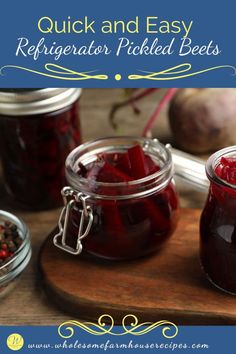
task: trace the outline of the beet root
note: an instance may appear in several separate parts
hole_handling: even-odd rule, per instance
[[[193,153],[204,153],[214,151],[230,145],[236,145],[236,89],[232,88],[188,88],[179,90],[170,103],[169,114],[169,122],[176,144],[183,150]]]

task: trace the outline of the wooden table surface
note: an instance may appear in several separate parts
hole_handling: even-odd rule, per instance
[[[47,299],[41,287],[37,266],[37,262],[38,252],[43,241],[57,223],[60,209],[43,212],[26,212],[18,210],[11,210],[5,199],[3,188],[0,188],[0,208],[11,211],[24,219],[30,229],[32,240],[33,254],[31,262],[27,269],[19,279],[18,283],[11,293],[4,298],[0,300],[0,325],[58,325],[64,321],[72,318],[55,307],[52,302]],[[112,103],[122,100],[124,96],[124,91],[119,89],[87,89],[83,91],[80,108],[83,138],[84,141],[98,137],[114,135],[118,133],[113,130],[108,121],[108,116]],[[142,111],[139,115],[134,115],[130,107],[122,108],[117,114],[117,122],[119,123],[119,135],[140,135],[147,119],[158,101],[160,94],[154,93],[153,95],[146,98],[139,104]],[[197,207],[202,208],[205,198],[205,194],[193,190],[190,186],[182,185],[178,181],[177,185],[181,198],[181,207]],[[171,138],[168,126],[166,112],[164,110],[153,131],[153,135],[165,142],[170,142]]]

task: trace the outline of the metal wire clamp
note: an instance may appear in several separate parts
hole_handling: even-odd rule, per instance
[[[76,255],[80,254],[83,248],[82,245],[81,240],[88,236],[90,230],[93,222],[93,214],[92,210],[90,206],[86,204],[86,200],[90,197],[82,193],[76,191],[70,187],[64,187],[61,192],[64,202],[64,206],[61,212],[58,223],[59,231],[53,238],[53,242],[55,246],[71,254]],[[71,209],[73,209],[80,213],[80,222],[77,236],[76,247],[74,248],[68,245],[66,241],[68,234],[68,226],[70,215]]]

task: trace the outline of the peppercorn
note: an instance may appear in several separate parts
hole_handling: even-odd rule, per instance
[[[10,226],[10,230],[13,232],[17,231],[17,226],[13,224]]]
[[[0,224],[0,266],[1,266],[11,258],[20,246],[22,243],[22,239],[20,236],[16,225],[8,221],[7,220],[4,224]]]

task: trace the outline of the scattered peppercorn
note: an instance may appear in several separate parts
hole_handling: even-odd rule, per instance
[[[12,258],[14,254],[20,246],[22,243],[22,239],[20,236],[16,225],[7,221],[3,224],[0,224],[0,266],[1,266],[6,262]]]

